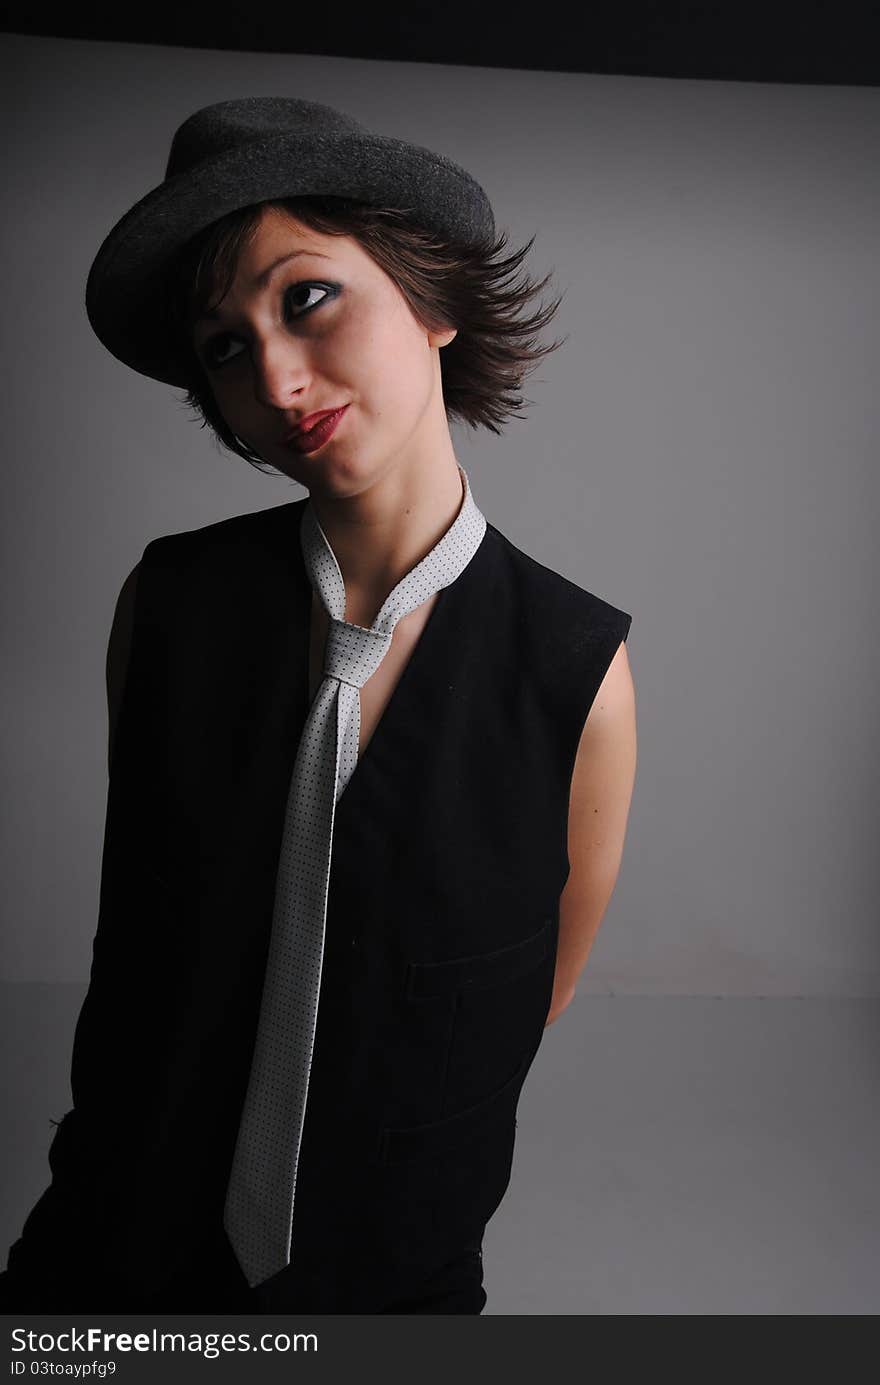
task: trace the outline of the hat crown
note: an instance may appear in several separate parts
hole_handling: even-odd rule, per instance
[[[276,135],[366,134],[365,127],[348,115],[326,104],[290,97],[257,97],[235,99],[212,104],[197,111],[180,125],[173,138],[165,174],[167,180],[207,159],[247,142]]]

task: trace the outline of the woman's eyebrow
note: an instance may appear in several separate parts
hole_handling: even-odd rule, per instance
[[[301,256],[309,256],[317,258],[330,259],[330,257],[320,252],[301,249],[286,254],[278,258],[254,277],[249,286],[252,291],[267,287],[273,273],[277,269],[294,259]],[[194,319],[193,326],[204,320],[215,320],[223,315],[217,308],[203,312]]]

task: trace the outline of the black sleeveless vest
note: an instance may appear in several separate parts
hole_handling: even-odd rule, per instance
[[[631,617],[535,561],[490,524],[475,557],[439,598],[337,808],[319,1014],[295,1199],[291,1265],[277,1278],[292,1307],[321,1312],[377,1312],[481,1235],[510,1182],[519,1094],[543,1035],[553,984],[560,895],[568,876],[567,825],[570,784],[580,732]],[[88,992],[77,1023],[72,1066],[73,1107],[57,1130],[49,1155],[53,1178],[11,1252],[8,1266],[92,1291],[89,1305],[128,1311],[149,1306],[164,1283],[216,1246],[257,1026],[285,804],[298,742],[307,713],[311,591],[298,542],[302,500],[153,540],[141,558],[129,670],[120,710],[108,793],[99,916]]]

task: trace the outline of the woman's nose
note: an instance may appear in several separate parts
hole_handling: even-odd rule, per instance
[[[256,398],[265,405],[276,408],[286,408],[291,398],[306,388],[311,377],[311,369],[305,349],[301,343],[289,340],[267,342],[252,348],[254,390]]]

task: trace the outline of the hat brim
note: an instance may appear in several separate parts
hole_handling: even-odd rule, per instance
[[[337,195],[407,210],[413,220],[449,239],[470,242],[495,235],[494,215],[486,193],[466,170],[436,152],[388,136],[312,133],[305,135],[274,134],[238,145],[160,184],[136,203],[113,227],[100,247],[88,274],[85,297],[86,311],[93,330],[111,354],[137,372],[180,389],[190,383],[174,348],[162,310],[161,277],[169,263],[188,241],[224,215],[257,202],[301,195]]]

